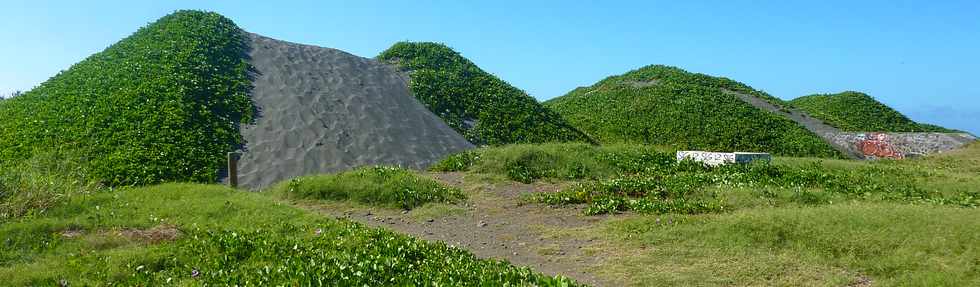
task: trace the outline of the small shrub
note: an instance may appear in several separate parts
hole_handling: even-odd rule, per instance
[[[453,154],[442,160],[434,164],[429,168],[431,171],[448,172],[466,171],[475,163],[480,160],[480,153],[473,151],[464,151],[459,153]]]
[[[434,180],[421,177],[410,171],[396,167],[380,166],[358,168],[351,171],[334,174],[309,176],[289,180],[276,188],[285,189],[287,195],[299,198],[330,200],[346,200],[392,208],[410,209],[431,202],[453,202],[465,197],[459,189],[446,186]]]

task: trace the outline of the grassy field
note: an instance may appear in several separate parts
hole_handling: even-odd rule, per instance
[[[439,243],[429,243],[380,229],[368,228],[349,221],[330,219],[292,206],[266,194],[237,191],[214,185],[186,184],[166,184],[150,187],[100,191],[72,196],[41,215],[22,217],[0,225],[3,247],[0,251],[0,278],[12,286],[70,284],[74,286],[113,284],[133,286],[249,284],[374,286],[381,285],[452,285],[477,282],[490,285],[516,285],[567,286],[572,283],[563,278],[541,276],[528,269],[514,267],[504,262],[477,259],[467,252]]]
[[[729,166],[711,168],[688,162],[676,162],[672,151],[662,148],[624,145],[599,147],[577,144],[552,144],[548,145],[521,145],[478,149],[451,156],[432,167],[438,171],[465,171],[490,175],[527,183],[539,180],[575,182],[570,187],[556,193],[537,194],[528,200],[553,205],[587,204],[589,213],[596,214],[629,211],[651,213],[713,213],[766,206],[812,206],[852,201],[873,202],[893,202],[974,207],[980,206],[980,190],[969,185],[979,182],[969,159],[978,158],[975,146],[956,153],[906,161],[862,162],[807,158],[779,158],[772,164]]]
[[[546,144],[484,148],[449,157],[433,169],[462,172],[490,185],[506,181],[545,182],[565,189],[525,196],[528,203],[546,203],[538,208],[584,205],[585,215],[614,214],[598,223],[576,228],[548,231],[560,236],[597,239],[589,254],[609,258],[594,273],[632,285],[706,286],[789,285],[820,286],[968,286],[980,283],[980,210],[980,144],[955,151],[911,160],[867,162],[810,158],[778,158],[770,165],[717,168],[674,162],[669,148],[625,145],[600,147],[584,144]],[[63,280],[77,286],[108,282],[127,285],[255,283],[311,284],[318,277],[357,285],[480,282],[552,285],[571,284],[566,278],[545,276],[501,262],[477,259],[466,251],[332,218],[297,207],[312,200],[399,210],[413,207],[413,216],[449,217],[468,212],[464,196],[454,189],[410,171],[385,167],[371,167],[343,173],[294,179],[260,193],[242,192],[215,185],[177,184],[112,189],[73,179],[85,173],[64,163],[66,159],[53,156],[38,159],[27,169],[4,169],[0,174],[5,216],[0,232],[4,237],[0,251],[0,276],[13,285],[54,285]]]
[[[717,186],[709,188],[732,207],[723,212],[689,215],[670,213],[656,215],[628,214],[606,224],[564,233],[570,236],[600,236],[610,241],[593,252],[620,259],[611,261],[601,269],[607,276],[628,278],[631,285],[710,286],[791,285],[802,286],[980,286],[980,212],[976,207],[980,200],[980,145],[974,144],[965,149],[919,159],[902,161],[861,162],[804,158],[777,158],[775,163],[791,167],[806,167],[818,165],[827,170],[869,172],[883,183],[892,182],[910,186],[940,196],[961,198],[953,204],[939,200],[880,199],[873,197],[840,195],[818,201],[794,200],[791,193],[773,196],[763,188]],[[810,188],[811,192],[821,192],[821,188]]]

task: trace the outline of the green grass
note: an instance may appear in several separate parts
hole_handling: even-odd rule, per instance
[[[294,285],[331,284],[347,286],[410,285],[453,285],[457,284],[567,286],[572,282],[561,277],[548,277],[498,261],[478,259],[466,252],[440,243],[430,243],[379,229],[369,228],[348,221],[328,219],[285,204],[264,194],[231,190],[223,186],[190,184],[167,184],[75,196],[41,216],[20,219],[0,226],[0,234],[4,234],[0,254],[0,277],[9,285],[56,285],[63,280],[74,286],[97,285],[153,286],[166,285],[223,285],[230,284],[269,285]],[[148,231],[167,226],[179,230],[178,237],[169,241],[153,242],[140,237],[126,236],[126,231]]]
[[[541,179],[564,180],[607,178],[623,174],[635,174],[641,172],[651,162],[674,162],[675,155],[663,148],[634,145],[620,145],[598,146],[576,143],[552,143],[532,145],[528,144],[481,148],[451,155],[430,167],[433,171],[470,171],[478,173],[500,175],[512,180],[527,183]]]
[[[67,199],[76,195],[92,193],[101,190],[103,186],[92,180],[88,170],[77,165],[78,158],[66,153],[51,152],[42,154],[38,154],[27,160],[21,161],[16,164],[9,163],[0,165],[0,224],[15,218],[37,216],[44,214],[47,210],[63,203]]]
[[[821,120],[844,131],[863,132],[959,132],[937,126],[917,123],[891,108],[868,95],[860,92],[849,91],[836,94],[818,94],[801,97],[788,102],[793,106],[805,111],[811,116]]]
[[[35,154],[69,151],[82,157],[93,178],[109,185],[149,184],[166,181],[215,182],[226,152],[233,150],[242,143],[238,125],[250,119],[253,107],[248,94],[250,83],[246,56],[247,38],[233,22],[215,13],[192,11],[178,11],[140,29],[130,36],[76,64],[26,93],[0,102],[0,164],[7,165],[32,158]]]
[[[411,171],[394,167],[376,166],[374,167],[364,167],[342,173],[306,176],[289,180],[271,188],[271,192],[293,198],[348,201],[383,207],[409,209],[421,206],[427,203],[441,203],[452,202],[462,199],[464,195],[460,190],[446,186],[434,180],[422,177]]]
[[[544,145],[516,145],[477,149],[450,156],[432,167],[438,171],[465,171],[496,176],[527,183],[539,180],[573,180],[578,182],[559,192],[534,194],[527,200],[558,206],[573,204],[586,204],[586,214],[620,213],[625,211],[662,214],[686,214],[713,213],[764,206],[807,206],[849,201],[897,202],[975,207],[980,206],[980,190],[970,188],[970,184],[980,184],[975,175],[968,172],[943,172],[941,163],[951,159],[966,161],[953,166],[970,166],[975,164],[969,160],[978,148],[974,146],[955,153],[905,161],[884,161],[865,163],[842,160],[777,158],[773,164],[733,165],[709,168],[693,162],[675,162],[675,152],[656,147],[623,145],[613,146],[594,146],[583,144],[548,144]]]
[[[413,93],[427,108],[440,117],[468,140],[476,144],[496,145],[522,143],[567,142],[571,141],[588,142],[593,141],[576,129],[554,112],[544,107],[523,91],[484,71],[452,49],[442,44],[423,42],[399,42],[377,56],[379,60],[396,64],[403,70],[410,71],[411,80],[410,87]]]
[[[791,120],[770,112],[758,109],[740,99],[731,92],[742,93],[762,98],[778,105],[785,105],[780,100],[732,80],[687,72],[678,68],[656,65],[641,68],[622,75],[609,77],[591,86],[578,88],[565,95],[545,102],[545,106],[556,111],[577,128],[603,144],[626,143],[659,145],[682,149],[721,151],[756,151],[788,156],[840,157],[840,153],[817,136]]]
[[[980,250],[975,245],[980,238],[980,214],[976,209],[914,205],[871,203],[850,203],[815,207],[763,208],[716,215],[682,215],[667,217],[648,216],[631,218],[612,223],[599,234],[605,234],[622,247],[622,257],[605,268],[608,274],[630,274],[634,286],[733,286],[761,285],[796,286],[843,286],[858,282],[863,277],[872,281],[874,286],[975,286],[980,284]]]
[[[980,145],[974,144],[959,150],[910,160],[870,162],[805,158],[776,158],[775,165],[792,170],[809,168],[822,174],[841,174],[860,177],[850,188],[858,190],[871,186],[911,187],[930,196],[932,200],[872,196],[893,194],[890,187],[869,195],[834,192],[833,176],[815,182],[824,187],[790,187],[729,184],[706,186],[693,192],[690,198],[718,200],[726,205],[725,211],[696,214],[681,209],[645,214],[637,212],[596,225],[562,232],[574,237],[603,239],[601,244],[589,247],[592,253],[609,258],[598,270],[605,277],[625,280],[627,286],[862,286],[862,282],[870,282],[872,286],[974,286],[980,284],[980,252],[976,243],[980,238],[980,211],[976,208],[980,198]],[[629,187],[669,185],[671,180],[612,185],[620,191],[630,192]],[[973,205],[954,203],[939,198],[959,198]],[[615,179],[599,183],[612,184]]]

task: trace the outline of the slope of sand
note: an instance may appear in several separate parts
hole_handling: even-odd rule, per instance
[[[471,148],[471,144],[420,103],[410,93],[407,76],[384,64],[333,49],[285,42],[250,33],[251,49],[249,56],[256,71],[253,83],[252,98],[258,110],[256,122],[241,129],[245,142],[244,153],[239,163],[239,181],[241,186],[248,188],[262,188],[282,180],[303,175],[341,171],[364,165],[388,164],[412,168],[422,168],[452,153]]]

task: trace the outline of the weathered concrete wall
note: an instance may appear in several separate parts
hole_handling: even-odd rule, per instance
[[[834,145],[847,147],[852,154],[856,154],[865,159],[879,159],[883,158],[900,159],[947,151],[958,148],[977,140],[974,136],[964,133],[871,133],[849,132],[840,132],[832,135],[828,138]]]
[[[769,162],[771,161],[771,155],[767,153],[753,153],[737,152],[733,153],[717,152],[695,151],[678,151],[676,155],[678,161],[687,160],[691,160],[703,163],[710,166],[714,166],[733,163],[747,163],[759,160]]]

